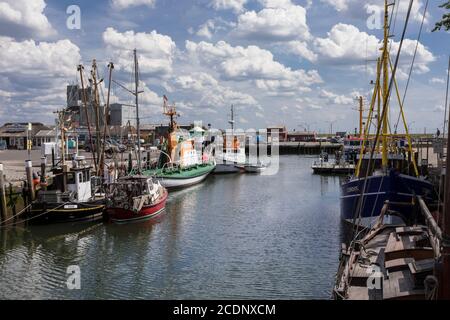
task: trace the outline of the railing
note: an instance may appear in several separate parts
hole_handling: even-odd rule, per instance
[[[443,240],[443,233],[436,220],[431,213],[428,207],[423,199],[419,195],[417,198],[420,208],[420,210],[425,219],[426,224],[429,230],[430,237],[430,241],[434,251],[436,257],[440,256],[441,252],[441,244]]]

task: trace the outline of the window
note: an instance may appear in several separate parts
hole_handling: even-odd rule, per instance
[[[67,183],[70,184],[75,184],[75,174],[73,173],[67,173]]]
[[[90,176],[89,171],[85,171],[83,172],[84,178],[84,182],[86,182],[90,181]]]

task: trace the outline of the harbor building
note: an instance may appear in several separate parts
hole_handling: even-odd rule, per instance
[[[26,149],[28,139],[33,140],[33,145],[37,142],[36,137],[37,133],[43,130],[51,130],[51,128],[41,123],[31,123],[31,131],[28,131],[28,123],[7,123],[0,127],[0,141],[5,141],[7,149],[16,149],[21,150]]]
[[[288,139],[288,132],[285,126],[279,125],[277,126],[273,126],[267,127],[267,142],[270,143],[272,142],[272,136],[276,133],[278,132],[278,142],[286,142]]]

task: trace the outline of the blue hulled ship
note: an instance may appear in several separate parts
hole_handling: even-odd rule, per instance
[[[389,14],[386,6],[384,32],[384,40],[381,57],[377,61],[377,78],[374,88],[368,115],[364,130],[361,134],[362,139],[356,166],[355,175],[342,184],[341,207],[341,216],[343,220],[359,226],[370,226],[380,214],[386,201],[390,202],[390,210],[396,214],[387,216],[389,220],[384,223],[394,223],[399,222],[417,219],[410,205],[414,200],[414,196],[422,196],[425,200],[432,201],[435,197],[435,192],[432,184],[419,174],[416,155],[412,147],[412,143],[406,119],[395,76],[396,66],[392,66],[389,50],[389,30],[388,26]],[[391,128],[389,117],[393,107],[397,108],[404,127],[401,134],[397,134],[397,126]],[[390,103],[391,92],[394,87],[398,104]],[[376,133],[370,133],[371,127],[376,129]],[[394,134],[390,130],[394,129]]]

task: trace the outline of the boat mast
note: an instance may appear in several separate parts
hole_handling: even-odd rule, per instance
[[[383,57],[382,59],[383,61],[383,105],[386,109],[383,113],[382,126],[382,166],[384,171],[387,172],[388,162],[388,118],[389,108],[388,104],[389,92],[389,69],[388,42],[389,34],[388,25],[389,15],[388,8],[388,4],[387,0],[385,0],[385,6],[384,29]]]
[[[89,117],[87,101],[86,93],[86,89],[84,85],[84,81],[83,74],[84,66],[80,64],[78,67],[78,71],[80,72],[80,77],[82,92],[82,97],[84,108],[85,115],[86,119],[86,123],[88,128],[89,140],[90,147],[93,157],[95,170],[96,172],[98,171],[97,167],[97,163],[96,156],[94,150],[92,139],[91,127]]]
[[[448,130],[447,139],[447,150],[446,165],[445,184],[444,203],[443,226],[443,240],[442,247],[443,266],[442,289],[442,298],[447,300],[450,299],[450,130]],[[449,59],[449,65],[448,69],[450,74],[450,56]],[[449,114],[449,124],[450,122],[450,112]]]
[[[135,48],[133,52],[134,54],[134,58],[135,80],[135,89],[136,117],[137,136],[138,144],[138,150],[137,154],[138,166],[138,175],[142,174],[141,173],[141,151],[140,132],[140,128],[139,107],[139,81],[138,64],[137,51]]]
[[[96,143],[97,163],[98,161],[97,169],[97,173],[96,173],[99,177],[102,173],[100,171],[100,170],[102,166],[100,162],[101,162],[101,158],[100,141],[101,138],[100,133],[100,117],[99,112],[100,106],[98,86],[97,77],[97,66],[96,59],[93,60],[91,75],[92,77],[92,83],[94,87],[94,111],[95,115],[96,135]]]
[[[231,118],[230,122],[232,131],[233,134],[234,132],[234,107],[235,106],[231,105]]]
[[[104,119],[103,136],[102,155],[102,159],[100,171],[103,172],[104,168],[105,156],[105,151],[106,139],[108,124],[108,117],[110,106],[111,82],[112,84],[112,74],[114,67],[114,65],[111,61],[108,65],[109,73],[109,79],[107,95],[107,100],[104,112]]]

